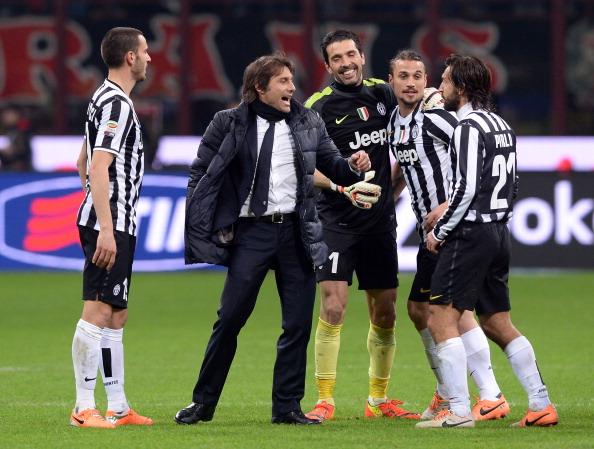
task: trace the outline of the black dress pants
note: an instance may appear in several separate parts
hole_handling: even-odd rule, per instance
[[[236,351],[238,334],[247,321],[254,308],[260,288],[269,269],[274,268],[277,288],[281,303],[283,331],[277,342],[277,355],[274,369],[272,391],[272,415],[278,415],[300,409],[300,402],[304,395],[307,346],[311,330],[313,307],[315,299],[315,277],[312,264],[306,255],[299,230],[299,222],[294,214],[280,224],[267,222],[251,218],[241,218],[238,223],[234,245],[231,251],[228,272],[212,334],[208,343],[196,386],[193,392],[193,401],[216,407]]]

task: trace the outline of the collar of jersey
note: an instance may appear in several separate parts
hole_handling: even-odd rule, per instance
[[[469,102],[456,111],[456,113],[458,120],[462,120],[463,119],[470,114],[473,110],[472,103]]]
[[[356,93],[360,92],[363,88],[364,85],[363,80],[359,85],[353,86],[349,85],[345,85],[335,80],[334,80],[331,85],[332,88],[343,92],[352,93]]]
[[[127,97],[129,97],[128,96],[122,88],[117,83],[113,81],[108,78],[106,78],[106,82],[110,83],[112,85],[118,89]]]

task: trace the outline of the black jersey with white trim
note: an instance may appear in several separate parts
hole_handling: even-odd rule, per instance
[[[449,193],[450,171],[450,157],[448,151],[449,144],[455,128],[458,122],[455,114],[440,108],[436,108],[423,112],[420,101],[415,109],[405,117],[401,117],[399,107],[395,108],[391,115],[388,127],[388,134],[390,138],[390,148],[397,162],[401,167],[410,195],[412,208],[419,224],[418,228],[420,237],[424,239],[421,224],[426,215],[440,204],[446,201]]]
[[[114,229],[120,231],[135,235],[137,230],[136,217],[136,210],[144,172],[144,155],[140,123],[134,109],[132,101],[116,83],[106,79],[93,95],[88,107],[85,128],[85,141],[87,153],[87,178],[90,164],[95,151],[105,151],[114,155],[114,159],[108,170],[109,178],[109,199]],[[93,202],[89,183],[87,179],[87,192],[78,212],[77,224],[99,230],[99,225]]]
[[[364,79],[360,86],[345,86],[335,81],[323,90],[314,94],[306,101],[305,105],[319,113],[325,123],[328,133],[344,158],[360,150],[365,150],[371,159],[371,169],[375,171],[375,176],[370,182],[382,186],[382,194],[378,202],[370,209],[365,210],[354,207],[346,197],[330,190],[323,190],[318,199],[318,212],[325,229],[346,233],[379,233],[394,229],[395,225],[395,216],[392,190],[387,128],[389,113],[396,105],[396,100],[390,86],[380,79]]]
[[[450,187],[449,204],[448,209],[438,221],[433,231],[436,238],[442,241],[461,221],[478,222],[506,222],[512,217],[513,203],[517,194],[518,186],[516,151],[516,136],[510,126],[497,114],[483,110],[473,110],[469,102],[457,112],[460,121],[454,132],[450,147],[453,180]]]

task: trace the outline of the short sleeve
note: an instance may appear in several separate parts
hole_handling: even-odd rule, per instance
[[[132,111],[130,105],[122,99],[115,97],[113,100],[105,104],[97,115],[99,123],[98,123],[96,140],[92,148],[105,151],[115,154],[118,154],[125,143],[125,133],[131,118]]]

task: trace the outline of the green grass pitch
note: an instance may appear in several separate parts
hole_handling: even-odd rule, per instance
[[[185,427],[173,423],[174,412],[191,401],[191,393],[214,319],[224,276],[224,272],[189,272],[178,274],[135,274],[130,299],[130,316],[125,333],[127,397],[136,409],[156,420],[152,428],[120,428],[113,430],[79,429],[67,425],[75,396],[70,351],[74,326],[80,314],[80,273],[34,273],[0,274],[0,448],[357,448],[420,448],[424,449],[507,448],[571,449],[594,448],[594,272],[533,275],[512,273],[511,284],[514,323],[533,343],[542,374],[560,414],[560,424],[554,428],[513,429],[508,426],[523,415],[527,401],[502,352],[492,344],[492,362],[499,383],[512,407],[511,415],[498,422],[478,423],[476,429],[420,430],[411,421],[369,420],[362,418],[367,391],[368,356],[366,350],[367,312],[362,293],[353,289],[343,330],[336,391],[337,411],[335,420],[313,427],[277,426],[270,424],[271,382],[276,340],[280,332],[280,312],[272,276],[267,277],[252,317],[240,335],[239,349],[213,422]],[[418,337],[404,310],[412,276],[403,274],[398,305],[397,348],[389,394],[405,401],[408,408],[421,411],[430,399],[435,386]],[[306,412],[316,400],[313,376],[313,351],[310,343],[306,396],[301,404]],[[104,411],[106,403],[103,388],[99,381],[96,395],[99,408]]]

